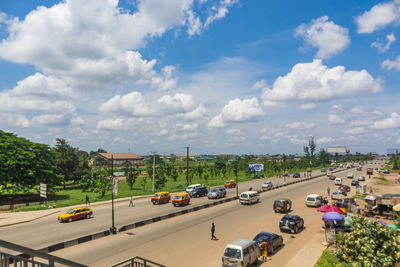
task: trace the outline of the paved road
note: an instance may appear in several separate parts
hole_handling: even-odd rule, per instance
[[[56,214],[30,222],[0,228],[0,235],[2,239],[32,248],[39,249],[62,242],[67,241],[84,236],[104,231],[109,229],[111,225],[111,204],[93,207],[94,211],[94,215],[92,219],[76,221],[69,223],[59,223],[57,220],[58,215],[65,212],[67,209],[61,210]],[[171,203],[160,205],[153,205],[148,198],[135,200],[135,207],[128,207],[128,201],[115,203],[115,225],[117,228],[135,222],[167,214],[186,207],[174,207]],[[274,184],[280,184],[284,182],[284,178],[278,178],[268,179],[263,179],[240,183],[239,188],[239,193],[247,190],[251,187],[256,190],[261,190],[261,185],[263,181],[272,180]],[[216,200],[210,200],[205,197],[200,198],[191,198],[191,207],[211,202]],[[236,188],[227,189],[227,196],[236,196]],[[296,179],[294,178],[286,178],[286,183]],[[314,171],[313,176],[321,173],[318,171]]]
[[[293,200],[293,213],[301,216],[305,219],[306,229],[293,237],[289,234],[283,233],[285,246],[273,255],[270,261],[262,265],[271,266],[284,266],[288,264],[293,256],[305,246],[317,233],[321,233],[322,229],[321,214],[317,212],[315,208],[307,208],[304,203],[306,194],[315,193],[325,195],[328,185],[332,191],[337,187],[325,176],[306,182],[292,185],[268,192],[261,195],[261,203],[250,206],[244,206],[235,201],[175,218],[163,221],[112,236],[107,237],[58,251],[51,254],[92,266],[106,266],[129,258],[137,255],[171,266],[220,266],[223,249],[226,244],[240,238],[252,239],[258,232],[267,231],[279,233],[278,222],[283,215],[274,213],[272,209],[273,200],[279,197],[287,197]],[[210,241],[210,228],[211,222],[215,222],[218,241]],[[344,178],[349,171],[345,170],[335,176],[343,178],[344,184],[350,185],[351,179]],[[317,251],[309,260],[312,266],[320,255],[321,250]],[[355,177],[366,172],[359,172],[353,170]]]

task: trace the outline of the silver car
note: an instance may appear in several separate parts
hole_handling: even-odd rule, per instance
[[[223,187],[215,187],[217,188],[212,188],[210,192],[208,194],[208,198],[211,199],[222,198],[226,196],[226,189]]]
[[[365,176],[359,176],[358,179],[358,181],[365,181]]]

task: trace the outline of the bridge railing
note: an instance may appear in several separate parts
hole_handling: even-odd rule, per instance
[[[154,262],[150,260],[145,259],[137,256],[134,257],[123,261],[113,265],[110,267],[167,267],[164,265],[162,265]]]

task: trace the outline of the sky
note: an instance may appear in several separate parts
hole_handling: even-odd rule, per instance
[[[331,146],[346,146],[351,153],[386,152],[386,148],[400,148],[400,1],[316,0],[301,1],[291,0],[112,0],[1,0],[0,5],[0,129],[37,142],[54,146],[56,138],[64,138],[73,146],[86,151],[102,148],[110,152],[132,152],[144,155],[154,152],[161,154],[185,154],[187,145],[193,154],[254,154],[301,153],[312,135],[317,144],[317,150]]]

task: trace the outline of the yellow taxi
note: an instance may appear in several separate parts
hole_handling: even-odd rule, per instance
[[[173,196],[172,201],[172,203],[175,207],[178,206],[188,205],[190,202],[190,197],[188,193],[186,192],[184,193],[179,193]]]
[[[224,187],[227,188],[232,188],[236,187],[237,183],[236,184],[236,180],[228,180],[230,181],[226,181],[224,184]]]
[[[151,199],[151,201],[153,204],[157,204],[168,203],[170,200],[170,193],[168,192],[156,192]]]
[[[83,218],[89,219],[93,214],[93,210],[87,207],[82,207],[78,208],[75,208],[68,211],[64,214],[58,216],[59,223],[60,222],[70,222],[74,220],[81,219],[85,219]]]

